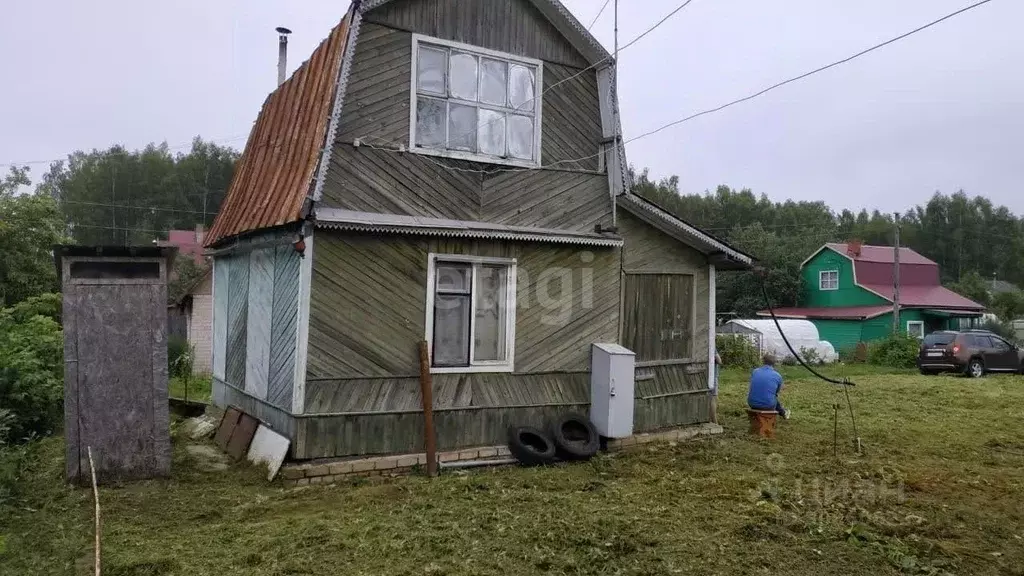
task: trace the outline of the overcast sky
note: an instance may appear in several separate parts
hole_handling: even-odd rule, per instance
[[[679,175],[683,192],[711,191],[719,184],[751,189],[775,199],[823,200],[835,208],[901,209],[927,200],[935,190],[983,195],[1024,215],[1024,43],[1020,40],[1024,1],[995,1],[860,59],[724,111],[692,121],[628,145],[629,161],[659,176]],[[292,28],[289,70],[294,69],[341,18],[348,3],[342,0],[179,0],[172,2],[125,0],[4,2],[0,24],[0,164],[60,158],[76,149],[106,148],[116,142],[134,148],[156,140],[183,146],[195,135],[241,148],[264,99],[276,80],[276,25]],[[644,39],[621,54],[620,91],[625,137],[630,137],[848,55],[971,3],[967,0],[697,0]],[[620,38],[623,45],[680,4],[682,0],[620,0]],[[590,24],[604,0],[565,0],[580,21]],[[609,49],[613,41],[613,18],[610,6],[593,30]],[[47,164],[33,164],[37,178]]]

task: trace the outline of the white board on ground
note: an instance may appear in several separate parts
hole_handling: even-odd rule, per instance
[[[254,464],[265,464],[268,468],[268,480],[272,480],[276,475],[282,465],[290,445],[290,440],[261,424],[255,433],[248,452],[247,459]]]

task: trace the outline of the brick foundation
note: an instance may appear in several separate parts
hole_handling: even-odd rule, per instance
[[[355,478],[389,477],[405,475],[426,464],[426,455],[422,453],[324,461],[286,465],[281,469],[280,476],[287,487],[335,483]],[[634,435],[628,438],[608,440],[607,451],[620,451],[631,447],[655,442],[686,441],[701,437],[722,434],[723,428],[715,423],[692,426]],[[437,453],[438,462],[506,459],[511,455],[507,446],[490,446]]]

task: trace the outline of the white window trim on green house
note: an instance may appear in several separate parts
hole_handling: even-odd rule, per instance
[[[819,272],[819,290],[826,291],[834,291],[839,289],[839,270],[824,270]]]
[[[410,129],[409,150],[414,153],[487,163],[526,167],[537,167],[541,165],[542,98],[543,90],[543,65],[542,61],[465,44],[414,34],[412,38],[412,68],[410,88]],[[420,100],[429,99],[443,103],[443,142],[421,145],[422,134],[418,134]],[[451,111],[453,106],[475,109],[477,126],[470,132],[455,136],[472,136],[472,146],[453,145],[451,130]],[[459,56],[475,58],[475,91],[457,94],[452,85],[453,61]],[[443,88],[438,89],[420,78],[420,56],[425,50],[444,53]],[[485,61],[489,64],[504,64],[504,102],[500,104],[485,97],[485,76],[482,72]],[[529,153],[514,150],[510,135],[513,118],[532,120],[532,135]],[[483,152],[484,133],[493,135],[493,127],[501,125],[503,154]],[[523,102],[515,102],[513,73],[518,71],[521,78],[523,69],[529,73],[531,93],[518,96]],[[480,121],[484,113],[493,116],[490,120]]]
[[[906,321],[906,328],[907,334],[914,337],[919,339],[923,339],[925,330],[923,321]]]

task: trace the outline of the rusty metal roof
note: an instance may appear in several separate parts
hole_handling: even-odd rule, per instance
[[[210,247],[225,239],[245,232],[287,224],[299,220],[303,202],[309,192],[325,142],[343,55],[348,37],[350,12],[290,78],[269,95],[260,112],[238,164],[231,184],[212,227],[207,235],[205,246]]]

